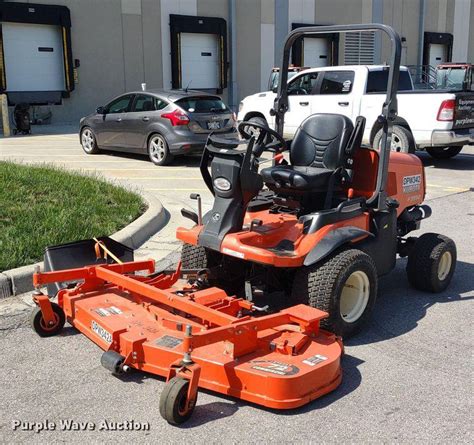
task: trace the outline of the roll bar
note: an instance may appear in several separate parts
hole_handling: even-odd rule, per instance
[[[341,33],[367,31],[381,31],[387,34],[391,43],[391,53],[386,98],[382,109],[382,113],[378,118],[378,122],[382,124],[383,132],[377,176],[376,188],[373,195],[367,200],[367,204],[383,211],[387,208],[387,197],[386,188],[393,122],[397,115],[397,94],[400,64],[401,46],[401,40],[399,34],[391,27],[383,24],[374,23],[370,24],[338,25],[297,28],[288,35],[284,47],[283,56],[281,64],[277,94],[272,112],[276,119],[276,131],[283,137],[284,115],[288,109],[288,95],[287,86],[290,51],[296,40],[300,37],[329,33]]]

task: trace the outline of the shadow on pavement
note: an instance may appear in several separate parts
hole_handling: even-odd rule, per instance
[[[454,170],[474,170],[474,154],[463,153],[461,150],[461,153],[454,157],[449,159],[436,159],[432,157],[426,152],[417,152],[418,157],[420,158],[422,162],[425,167],[432,167],[437,169]]]
[[[186,423],[179,427],[183,429],[187,429],[201,426],[207,423],[220,419],[232,416],[242,405],[242,402],[237,403],[234,399],[227,402],[222,401],[218,401],[205,404],[199,406],[199,397],[198,399],[198,403],[192,416]],[[217,394],[218,398],[219,394]]]
[[[456,270],[450,285],[445,291],[438,294],[420,291],[410,287],[405,272],[406,259],[398,259],[396,268],[387,276],[379,281],[378,299],[373,312],[371,325],[359,335],[346,341],[346,345],[351,346],[367,344],[383,341],[403,335],[417,327],[419,321],[425,317],[428,309],[437,304],[457,304],[469,301],[474,299],[474,264],[457,260]],[[469,295],[461,295],[471,291]]]

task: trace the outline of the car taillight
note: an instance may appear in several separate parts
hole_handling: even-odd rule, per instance
[[[439,121],[452,121],[454,118],[455,100],[451,99],[447,100],[444,100],[441,104],[438,112],[437,119]]]
[[[189,118],[186,113],[178,109],[177,109],[172,112],[162,114],[161,117],[164,118],[169,119],[171,122],[172,126],[177,126],[188,125],[190,121]]]

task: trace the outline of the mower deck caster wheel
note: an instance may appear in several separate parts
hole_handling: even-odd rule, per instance
[[[197,397],[190,403],[188,408],[186,408],[187,396],[189,384],[189,380],[179,377],[174,377],[166,383],[165,387],[161,394],[159,408],[161,416],[169,423],[173,425],[178,425],[183,423],[190,418],[196,405]]]
[[[119,375],[123,374],[126,370],[124,363],[125,358],[116,352],[114,351],[107,351],[102,354],[101,359],[101,364],[104,368],[108,370],[114,375]]]
[[[55,321],[47,325],[44,320],[40,307],[34,308],[30,315],[30,324],[33,330],[41,337],[48,337],[56,335],[63,329],[65,322],[65,316],[64,312],[60,306],[55,303],[51,303],[51,304],[55,319]]]

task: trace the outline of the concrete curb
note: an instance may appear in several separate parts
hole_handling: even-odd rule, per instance
[[[109,237],[134,249],[136,249],[162,228],[166,222],[166,213],[160,201],[154,195],[146,193],[139,192],[148,206],[147,211],[129,225]],[[25,266],[5,271],[0,273],[0,299],[24,293],[33,290],[32,277],[36,266],[43,267],[43,262]]]

